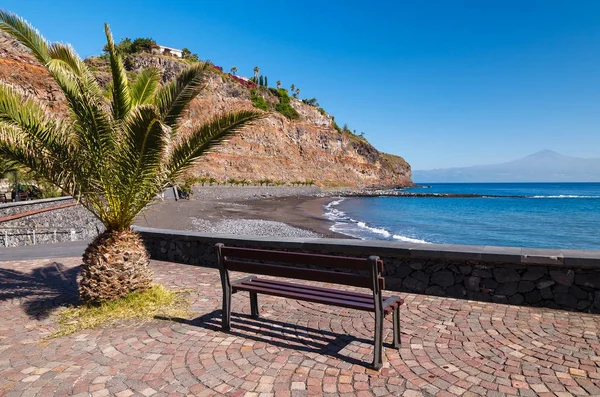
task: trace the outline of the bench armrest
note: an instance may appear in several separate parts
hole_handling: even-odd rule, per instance
[[[402,303],[402,298],[398,296],[390,296],[392,297],[388,297],[383,303],[383,309],[392,305],[399,301]]]
[[[250,281],[256,277],[255,275],[251,275],[234,281],[232,282],[231,283],[232,286],[248,281]]]

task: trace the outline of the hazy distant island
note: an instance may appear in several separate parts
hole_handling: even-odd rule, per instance
[[[504,163],[429,170],[413,170],[413,180],[417,183],[471,182],[600,182],[600,158],[580,158],[566,156],[551,150],[544,150],[522,158]]]

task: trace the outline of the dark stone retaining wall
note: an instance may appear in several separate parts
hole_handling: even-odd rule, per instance
[[[220,242],[229,245],[258,248],[365,257],[378,254],[385,262],[386,289],[408,292],[483,301],[600,313],[600,251],[584,251],[549,249],[420,244],[382,241],[370,241],[335,239],[283,239],[264,237],[246,237],[226,235],[207,235],[193,232],[155,229],[136,227],[142,235],[153,259],[203,266],[216,267],[215,243]]]

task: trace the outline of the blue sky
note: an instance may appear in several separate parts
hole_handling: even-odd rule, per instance
[[[104,42],[102,23],[110,22],[115,38],[153,37],[159,44],[179,48],[186,47],[227,70],[235,64],[242,75],[251,75],[253,66],[258,66],[273,85],[279,78],[287,88],[293,83],[301,89],[303,97],[316,97],[321,105],[336,117],[338,124],[360,131],[379,149],[405,157],[416,170],[508,161],[544,149],[581,157],[600,157],[600,0],[555,1],[551,0],[396,1],[364,2],[327,0],[310,2],[272,1],[131,1],[3,0],[0,6],[26,18],[51,41],[70,42],[82,57],[99,54]]]

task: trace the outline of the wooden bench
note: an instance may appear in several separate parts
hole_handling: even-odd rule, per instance
[[[401,343],[400,332],[400,309],[403,299],[398,296],[383,297],[382,291],[385,287],[383,273],[383,262],[376,256],[372,256],[367,259],[300,253],[230,247],[217,243],[216,248],[223,292],[222,313],[222,328],[226,331],[230,330],[231,320],[231,295],[240,291],[249,291],[250,298],[251,314],[253,318],[259,318],[258,294],[264,294],[340,307],[373,312],[375,317],[374,356],[372,365],[376,370],[382,367],[383,328],[384,316],[393,313],[393,346],[398,349]],[[323,282],[372,289],[372,294],[347,291],[339,289],[325,288],[260,278],[253,275],[231,282],[229,275],[229,270],[234,271],[293,279]],[[304,264],[311,267],[297,267]]]

